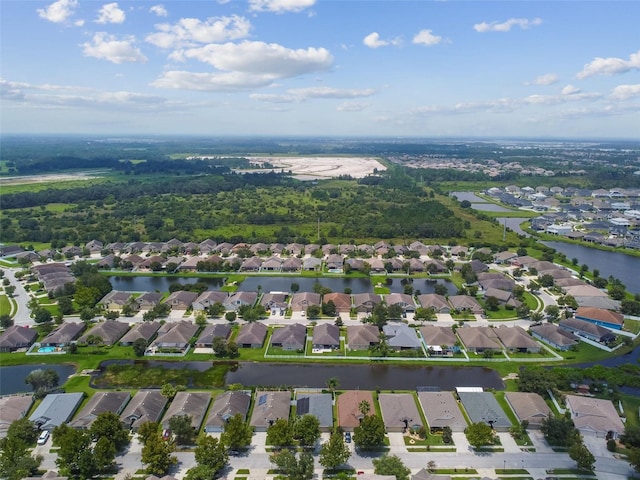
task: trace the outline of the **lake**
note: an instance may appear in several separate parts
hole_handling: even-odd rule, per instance
[[[590,271],[598,268],[600,276],[606,278],[612,276],[622,281],[628,291],[634,294],[640,294],[640,258],[613,251],[606,251],[568,243],[551,241],[542,243],[566,255],[569,260],[577,257],[580,265],[584,264],[588,265]]]
[[[42,364],[38,365],[30,365],[8,366],[0,367],[0,395],[6,395],[20,393],[28,393],[32,391],[30,386],[25,384],[24,380],[29,373],[37,369],[54,369],[58,374],[60,379],[59,384],[61,385],[65,383],[70,375],[76,372],[75,366],[63,364]]]
[[[259,285],[263,292],[278,291],[290,292],[292,283],[297,283],[300,291],[313,291],[313,286],[317,282],[335,292],[344,292],[345,288],[350,288],[353,293],[362,293],[373,292],[374,286],[370,277],[355,277],[317,278],[293,276],[274,277],[264,276],[249,276],[238,286],[241,291],[258,291]],[[200,282],[207,284],[209,290],[219,290],[224,284],[224,279],[219,277],[204,277],[200,278],[190,277],[139,276],[114,276],[109,278],[114,290],[135,292],[152,291],[167,292],[172,283],[189,284]],[[420,290],[422,294],[434,293],[435,285],[440,284],[445,285],[450,295],[454,295],[457,290],[454,284],[447,279],[432,279],[420,278],[418,279],[409,279],[415,290]],[[403,292],[404,286],[401,278],[391,278],[392,283],[388,286],[391,292]]]

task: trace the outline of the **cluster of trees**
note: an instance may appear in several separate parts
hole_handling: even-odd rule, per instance
[[[568,449],[569,456],[575,461],[579,469],[589,471],[593,470],[595,463],[595,458],[585,445],[579,432],[575,427],[568,411],[566,415],[558,418],[551,416],[543,420],[541,427],[541,431],[550,445],[564,447]]]
[[[87,431],[75,429],[65,424],[60,425],[53,430],[53,444],[59,449],[56,462],[62,475],[75,478],[86,479],[105,474],[113,473],[115,469],[115,457],[118,451],[122,450],[129,442],[129,436],[119,419],[118,415],[112,412],[104,412],[99,415]]]
[[[35,444],[38,433],[35,425],[26,418],[22,418],[13,422],[9,427],[5,438],[0,439],[0,478],[5,478],[8,480],[20,480],[30,476],[35,475],[43,459],[42,456],[31,456],[31,449]]]

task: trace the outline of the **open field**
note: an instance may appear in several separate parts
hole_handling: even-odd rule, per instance
[[[19,185],[43,183],[73,181],[92,180],[99,176],[101,172],[96,171],[92,172],[83,171],[83,172],[53,174],[47,174],[28,176],[17,176],[0,178],[0,186],[3,187],[13,185]]]

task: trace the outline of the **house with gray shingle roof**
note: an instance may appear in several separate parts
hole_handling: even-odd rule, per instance
[[[379,335],[380,333],[378,327],[371,325],[351,325],[347,327],[347,347],[351,350],[366,350],[370,347],[379,343]]]
[[[454,432],[461,432],[465,430],[468,425],[452,392],[448,391],[434,392],[422,391],[418,393],[418,398],[431,432],[441,432],[445,427],[449,427]]]
[[[160,390],[139,390],[121,413],[120,418],[125,427],[136,431],[143,424],[148,421],[158,422],[168,402],[167,398],[161,395]]]
[[[208,433],[223,432],[226,424],[229,419],[237,414],[241,415],[244,421],[246,418],[251,400],[251,391],[227,391],[216,397],[210,409],[204,429]]]
[[[266,431],[268,427],[278,419],[288,419],[291,405],[291,392],[287,391],[256,391],[255,396],[255,403],[252,414],[250,424],[257,431]]]
[[[530,331],[533,337],[537,338],[550,345],[556,349],[562,351],[568,351],[573,345],[578,345],[579,341],[577,337],[572,333],[561,328],[554,324],[547,323],[537,326],[530,327]]]
[[[417,350],[421,349],[421,343],[417,335],[416,330],[403,323],[389,323],[383,326],[383,333],[386,334],[388,346],[395,350]]]
[[[456,344],[458,340],[453,330],[449,327],[434,325],[426,325],[419,328],[419,330],[428,349],[430,355],[450,355],[454,352],[460,350]]]
[[[480,314],[484,312],[483,308],[475,298],[467,295],[453,295],[448,298],[449,302],[452,306],[454,310],[463,311],[469,311],[474,314]]]
[[[215,304],[218,303],[224,304],[226,302],[228,295],[226,292],[208,290],[201,293],[192,304],[193,310],[196,311],[201,311],[206,310]]]
[[[12,395],[8,396],[0,397],[0,438],[5,438],[9,427],[13,422],[24,417],[28,412],[33,404],[34,400],[33,395]]]
[[[433,308],[436,313],[442,313],[447,314],[451,312],[451,307],[446,300],[444,296],[437,294],[422,294],[417,297],[418,301],[423,308]]]
[[[420,414],[419,414],[413,394],[407,393],[398,394],[380,393],[378,399],[384,423],[388,432],[404,432],[414,426],[423,427]]]
[[[138,339],[143,338],[149,343],[150,341],[156,334],[160,328],[160,323],[156,321],[144,322],[135,324],[120,340],[120,344],[123,346],[128,346],[133,344]]]
[[[292,296],[291,303],[291,309],[295,312],[306,311],[310,305],[321,306],[321,295],[313,292],[297,292]]]
[[[80,405],[84,397],[84,393],[80,392],[78,393],[70,393],[48,394],[30,416],[29,420],[35,423],[40,430],[52,430],[56,427],[68,422]]]
[[[525,330],[518,326],[509,326],[501,325],[494,329],[494,330],[502,344],[511,352],[518,352],[537,353],[540,351],[541,347]]]
[[[511,422],[506,414],[500,406],[492,393],[488,392],[458,392],[459,397],[466,412],[472,423],[484,423],[488,424],[498,431],[508,431],[511,426]]]
[[[287,350],[304,350],[306,341],[306,326],[296,323],[274,329],[271,338],[271,345],[274,347],[278,347]]]
[[[613,403],[609,400],[573,395],[567,395],[565,399],[567,406],[576,427],[583,436],[594,436],[598,438],[611,438],[615,439],[624,433],[624,426],[616,409]]]
[[[394,305],[398,305],[401,307],[403,312],[411,312],[415,311],[416,306],[412,296],[404,293],[389,293],[391,294],[385,295],[384,299],[388,306]]]
[[[107,320],[107,321],[99,323],[95,325],[81,337],[77,340],[79,344],[86,344],[90,336],[96,336],[101,338],[103,344],[109,346],[115,344],[128,330],[130,326],[126,323],[120,322],[116,320]]]
[[[257,322],[253,322],[242,325],[236,339],[237,347],[244,348],[260,348],[263,346],[267,333],[267,328],[264,324]]]
[[[64,347],[66,346],[78,338],[85,328],[85,323],[76,323],[66,321],[49,334],[40,342],[41,346],[60,347]]]
[[[96,392],[69,425],[74,428],[81,429],[88,429],[100,414],[106,412],[112,412],[119,416],[131,398],[131,393],[123,391],[108,391],[106,392]]]
[[[196,342],[196,347],[201,348],[212,348],[213,344],[214,338],[219,337],[223,338],[225,341],[228,340],[231,334],[231,326],[227,324],[223,324],[217,323],[218,324],[207,325],[203,330],[199,336]]]
[[[376,295],[372,293],[362,293],[358,294],[353,294],[353,301],[354,307],[357,312],[363,312],[368,313],[372,312],[373,308],[382,301],[380,295]]]
[[[468,351],[479,353],[489,350],[497,351],[501,351],[503,347],[492,328],[488,327],[464,327],[456,330],[456,333]]]
[[[172,310],[186,310],[190,308],[192,304],[198,297],[197,293],[188,291],[180,290],[172,293],[167,297],[163,303],[167,304],[171,306]]]
[[[162,421],[162,427],[166,429],[169,428],[169,422],[172,417],[177,416],[182,416],[186,415],[191,417],[191,426],[197,432],[199,431],[203,421],[211,400],[211,396],[210,392],[195,392],[181,391],[176,394],[165,414]]]
[[[328,323],[321,323],[313,328],[312,344],[314,349],[340,349],[340,329],[336,325]]]
[[[189,347],[192,338],[196,333],[198,331],[199,327],[187,321],[180,321],[182,322],[167,323],[161,327],[158,333],[158,336],[151,346],[155,349],[174,349],[183,350]]]
[[[552,414],[551,410],[539,394],[530,392],[505,392],[505,399],[514,412],[517,418],[520,422],[527,421],[530,428],[539,429],[542,424],[543,420],[547,419]]]
[[[34,343],[38,336],[37,330],[23,326],[16,325],[12,325],[4,331],[0,337],[0,352],[12,352],[19,349],[28,348]]]
[[[236,311],[242,306],[248,306],[252,307],[256,302],[258,296],[257,292],[241,291],[236,291],[229,296],[224,303],[225,309]]]
[[[296,416],[302,416],[308,414],[315,416],[320,421],[320,430],[324,432],[332,431],[333,427],[333,402],[331,393],[315,393],[300,391],[296,391]]]
[[[137,305],[140,310],[148,310],[152,309],[161,302],[163,295],[162,293],[154,292],[145,292],[135,299]]]

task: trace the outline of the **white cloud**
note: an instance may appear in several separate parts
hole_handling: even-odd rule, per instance
[[[155,14],[160,17],[167,17],[168,13],[164,5],[160,4],[159,5],[155,5],[151,7],[150,7],[149,11]]]
[[[421,45],[430,46],[439,44],[442,40],[442,37],[433,34],[431,30],[425,29],[416,34],[413,39],[413,43]]]
[[[544,86],[551,85],[558,82],[559,78],[555,73],[549,73],[537,77],[531,82],[525,82],[525,85],[539,85]]]
[[[120,24],[124,22],[126,18],[125,12],[117,6],[119,5],[115,2],[113,2],[102,6],[98,13],[98,17],[94,22],[101,24]]]
[[[373,32],[363,38],[363,44],[371,48],[378,48],[384,46],[389,46],[389,41],[381,40],[377,32]]]
[[[267,75],[273,78],[285,78],[314,72],[327,70],[333,64],[333,58],[329,51],[324,48],[290,49],[277,44],[269,44],[257,41],[245,41],[240,43],[210,44],[202,47],[183,50],[175,52],[170,57],[175,60],[186,59],[195,59],[211,65],[219,70],[241,72],[253,75]]]
[[[61,23],[67,20],[67,18],[73,15],[74,11],[78,4],[77,0],[59,0],[52,3],[43,9],[37,9],[39,16],[44,19],[54,23]]]
[[[581,92],[581,89],[574,86],[570,84],[568,84],[561,90],[561,94],[564,95],[573,95],[577,94]]]
[[[629,84],[625,85],[619,85],[614,88],[612,92],[611,97],[617,100],[626,100],[636,96],[640,96],[640,84]]]
[[[80,19],[74,22],[74,24],[75,26],[80,27],[84,26],[86,20]]]
[[[88,42],[83,44],[83,52],[85,56],[108,60],[108,61],[118,64],[126,62],[139,62],[144,63],[148,59],[141,53],[140,49],[134,46],[135,41],[135,37],[131,36],[126,36],[119,40],[114,36],[110,35],[105,32],[97,32],[93,38],[93,43]]]
[[[523,29],[527,29],[533,26],[538,26],[542,24],[542,20],[539,18],[535,18],[531,20],[524,18],[511,18],[503,22],[494,21],[489,23],[485,22],[473,25],[474,30],[481,33],[490,32],[509,32],[515,25]]]
[[[270,75],[249,74],[241,72],[207,73],[199,73],[184,71],[168,71],[163,73],[160,77],[151,83],[152,86],[160,88],[182,89],[200,91],[231,91],[256,88],[267,86],[275,79]]]
[[[300,12],[315,5],[316,0],[249,0],[249,10],[259,12],[272,12],[276,13],[295,12],[295,13]]]
[[[625,73],[632,70],[640,69],[640,49],[637,52],[630,55],[629,60],[615,57],[601,58],[603,57],[597,57],[589,63],[584,65],[583,70],[575,76],[579,79],[583,79],[595,75],[610,75]]]
[[[369,103],[357,102],[344,102],[336,108],[337,111],[342,112],[356,112],[363,111],[371,105]]]
[[[283,94],[251,94],[250,98],[264,102],[281,103],[298,103],[303,102],[309,99],[347,99],[371,96],[377,92],[373,89],[343,89],[328,87],[306,87],[308,88],[289,89]]]
[[[158,31],[147,36],[144,40],[159,47],[168,49],[172,48],[189,47],[199,44],[217,43],[232,40],[240,39],[248,36],[251,29],[251,23],[244,17],[234,15],[227,17],[212,17],[204,21],[194,18],[183,18],[173,25],[165,23],[154,25]]]

